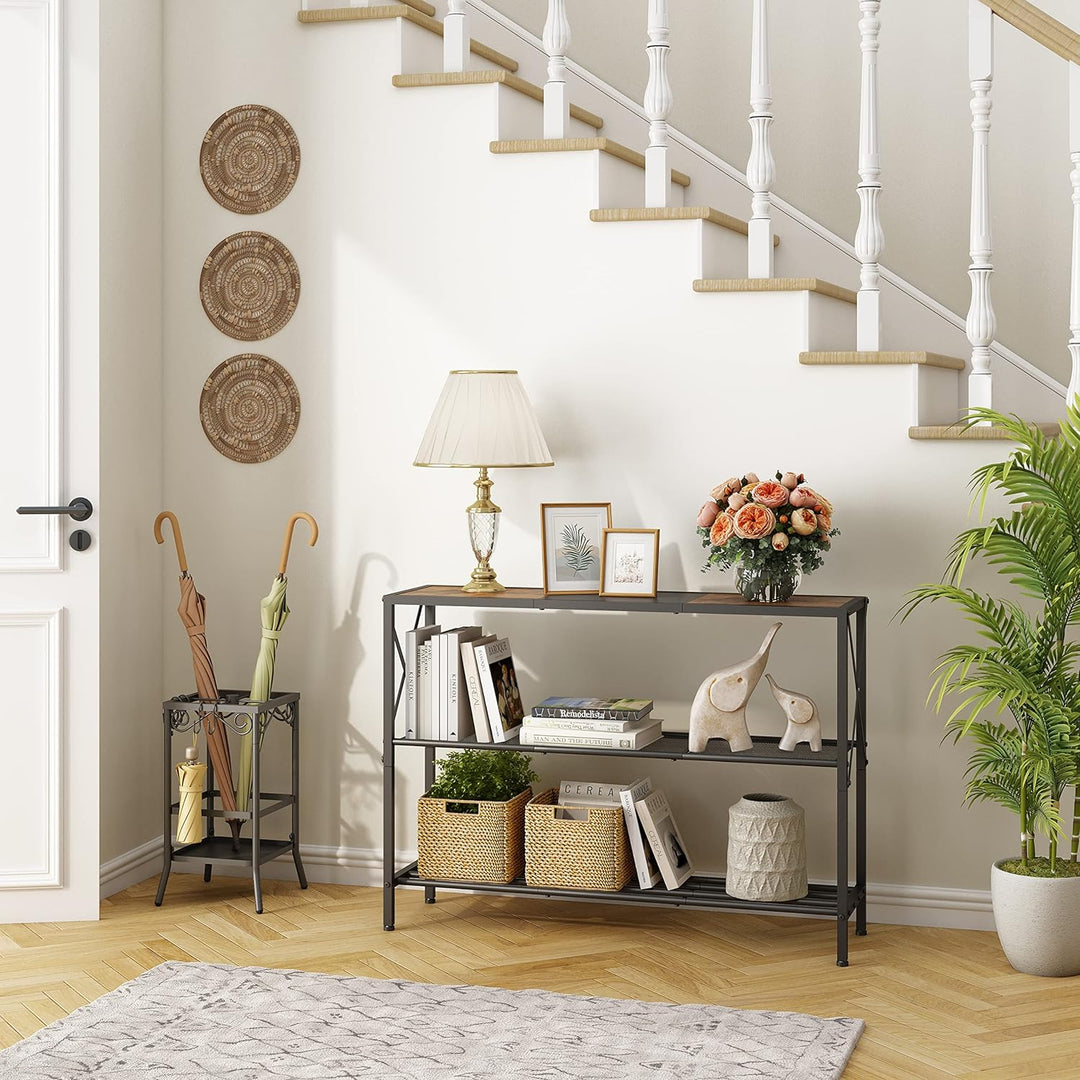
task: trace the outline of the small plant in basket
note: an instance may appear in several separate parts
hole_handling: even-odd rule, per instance
[[[824,554],[839,531],[832,524],[832,505],[808,484],[803,474],[777,472],[774,480],[761,481],[755,473],[732,477],[715,487],[697,515],[697,531],[708,554],[703,573],[713,566],[725,570],[735,567],[735,586],[747,601],[786,602],[796,590],[802,576],[822,566]]]
[[[436,763],[439,773],[428,794],[432,798],[451,800],[463,800],[493,802],[508,802],[529,788],[540,777],[533,771],[530,755],[515,751],[488,751],[468,749],[453,752]],[[477,805],[464,804],[459,807],[450,804],[455,812],[478,812]]]

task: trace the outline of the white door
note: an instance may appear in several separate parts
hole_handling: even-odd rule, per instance
[[[57,0],[0,0],[0,389],[0,748],[0,922],[93,919],[98,914],[98,513],[97,60],[83,27],[63,25],[66,16],[80,5]],[[78,497],[94,503],[94,515],[80,523],[65,515],[19,515],[17,507],[56,507]],[[89,549],[74,551],[69,538],[77,528],[91,534]]]

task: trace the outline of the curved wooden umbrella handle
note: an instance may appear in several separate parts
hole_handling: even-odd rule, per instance
[[[154,538],[159,545],[165,542],[162,532],[162,522],[167,519],[171,524],[173,537],[176,549],[179,567],[182,573],[188,573],[188,568],[185,549],[178,520],[175,514],[170,511],[162,511],[155,520],[154,527]]]
[[[293,535],[297,521],[304,520],[309,524],[311,532],[309,546],[314,546],[318,540],[319,530],[317,522],[310,513],[300,512],[292,515],[289,520],[286,529],[279,568],[279,576],[285,577]]]

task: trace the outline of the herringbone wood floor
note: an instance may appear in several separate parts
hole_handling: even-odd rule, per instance
[[[911,1078],[964,1077],[999,1080],[1036,1076],[1049,1080],[1080,1079],[1080,980],[1046,980],[1018,975],[1009,968],[993,934],[871,925],[869,937],[852,940],[852,967],[838,970],[833,963],[833,926],[831,922],[442,894],[436,906],[424,906],[422,893],[401,889],[396,932],[381,931],[381,890],[316,884],[303,893],[291,882],[268,882],[264,916],[254,916],[248,882],[227,877],[205,886],[197,875],[173,875],[164,907],[153,907],[153,880],[104,901],[100,923],[13,925],[0,927],[0,1045],[8,1045],[164,960],[198,960],[438,982],[546,989],[569,993],[864,1017],[869,1025],[844,1080],[907,1080]]]

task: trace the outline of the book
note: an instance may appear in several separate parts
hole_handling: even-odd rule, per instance
[[[665,885],[668,890],[678,889],[694,872],[685,844],[679,832],[667,799],[663,791],[654,791],[642,799],[635,801],[635,807]]]
[[[521,727],[519,741],[524,745],[579,746],[628,750],[641,749],[658,740],[662,734],[662,720],[658,719],[635,730],[620,733],[601,731],[569,731],[532,725]]]
[[[542,717],[531,714],[524,717],[524,725],[529,726],[542,727],[570,731],[595,731],[618,732],[631,730],[641,724],[641,720],[603,719],[596,719],[592,720],[555,717]]]
[[[407,631],[405,638],[405,708],[403,713],[399,713],[396,722],[395,737],[399,738],[418,739],[417,715],[418,669],[418,648],[441,630],[440,626],[423,626]]]
[[[493,742],[507,742],[522,731],[524,713],[510,646],[509,639],[503,638],[473,650],[477,662],[478,678],[484,698],[489,726]]]
[[[532,715],[536,717],[588,720],[640,720],[649,714],[653,707],[653,701],[646,699],[613,699],[548,697],[532,709]]]
[[[605,806],[612,807],[621,805],[620,793],[622,785],[605,782],[588,782],[565,780],[560,782],[558,799],[559,805],[587,806]]]
[[[463,688],[471,713],[474,734],[477,742],[492,743],[492,738],[482,692],[480,687],[475,654],[475,648],[498,640],[495,635],[486,635],[473,640],[463,642],[460,647],[462,664]]]
[[[440,696],[440,717],[439,722],[441,738],[447,741],[457,741],[472,733],[472,717],[467,700],[462,692],[463,678],[460,648],[463,642],[475,640],[484,634],[481,626],[463,626],[439,634],[441,691]]]
[[[434,730],[432,720],[432,696],[431,675],[432,641],[430,640],[417,646],[417,739],[427,740],[434,738]]]
[[[623,810],[624,820],[635,865],[639,888],[643,890],[651,888],[662,878],[652,851],[651,845],[645,835],[638,815],[635,803],[649,795],[652,790],[651,779],[647,777],[621,787],[619,794]]]

